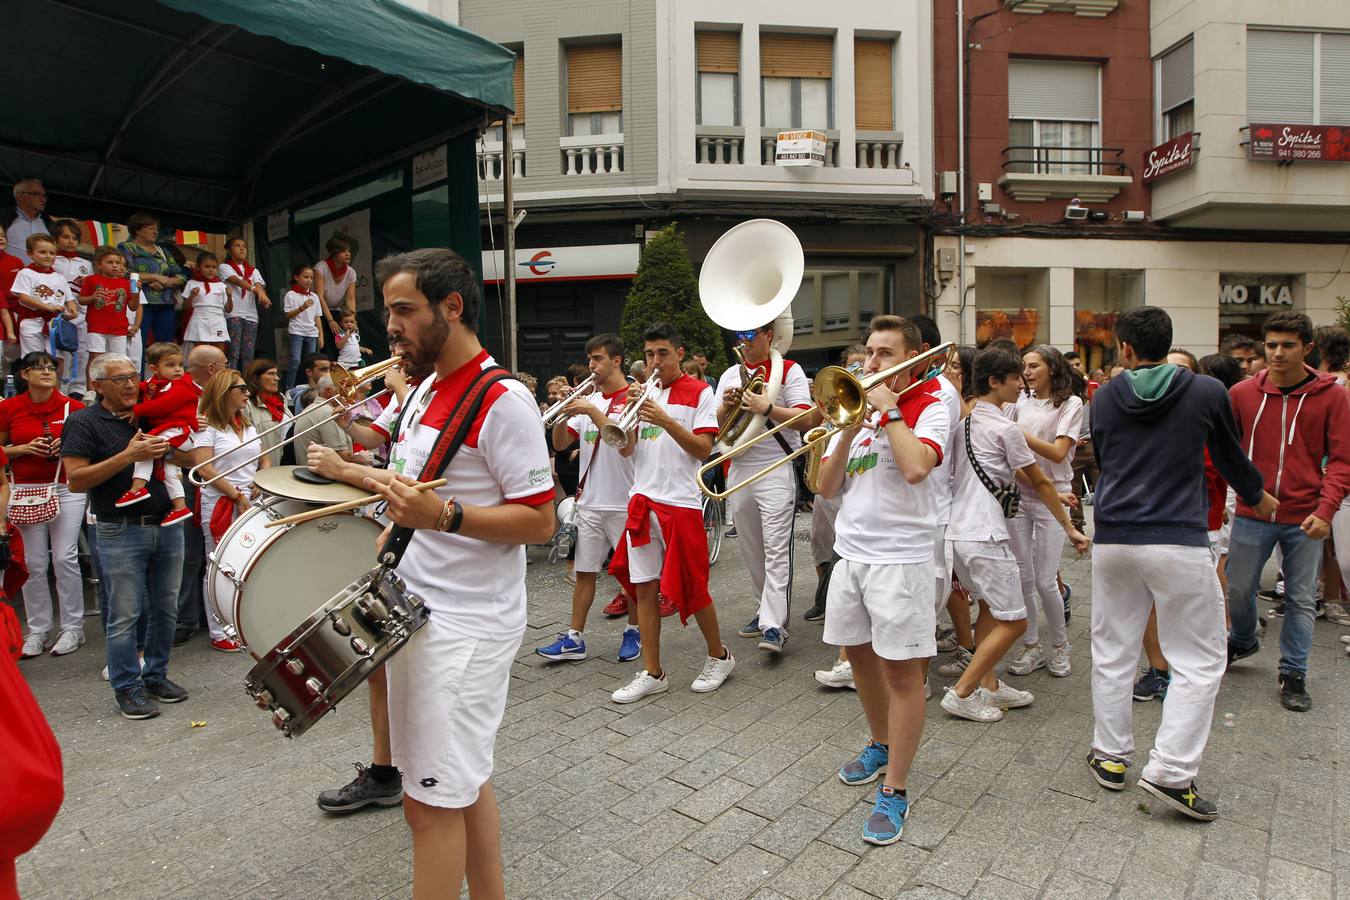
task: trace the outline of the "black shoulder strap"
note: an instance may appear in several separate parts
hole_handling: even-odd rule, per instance
[[[976,475],[989,492],[997,498],[1000,491],[978,461],[973,451],[971,440],[971,422],[973,414],[966,416],[964,425],[966,450],[968,458]]]

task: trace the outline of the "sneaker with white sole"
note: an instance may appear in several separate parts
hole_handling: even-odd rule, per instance
[[[735,667],[735,660],[733,655],[724,647],[726,654],[724,659],[708,656],[701,673],[691,684],[691,691],[702,693],[714,691],[722,685]]]
[[[629,684],[613,692],[611,698],[615,703],[625,704],[635,702],[646,696],[667,691],[669,686],[668,679],[664,672],[660,678],[654,677],[643,668],[632,680]]]
[[[851,663],[846,660],[838,660],[831,670],[816,670],[814,674],[815,680],[823,686],[834,688],[843,688],[856,690],[856,685],[854,681]]]
[[[938,631],[936,639],[936,648],[938,653],[946,653],[955,651],[959,646],[954,628],[943,628]]]
[[[85,639],[82,629],[63,629],[51,651],[51,656],[62,656],[75,652],[84,643]]]
[[[43,633],[30,633],[24,640],[21,652],[20,659],[31,659],[42,655],[46,646],[47,639],[47,635],[44,631]]]
[[[983,688],[977,686],[966,698],[959,697],[954,688],[946,691],[940,703],[943,709],[955,716],[973,721],[991,723],[1003,719],[1004,713],[989,702],[987,694]]]
[[[992,692],[986,691],[988,698],[993,705],[1001,709],[1021,708],[1031,705],[1035,699],[1032,692],[1017,689],[1000,680],[997,689]]]
[[[1024,644],[1012,662],[1007,666],[1007,672],[1014,675],[1028,675],[1046,665],[1045,657],[1040,644],[1030,645]]]
[[[971,661],[973,656],[973,652],[958,645],[952,656],[937,669],[938,674],[945,677],[958,677],[963,674]]]
[[[587,651],[583,636],[580,632],[570,629],[559,634],[553,643],[544,647],[535,648],[536,654],[548,660],[555,661],[583,660],[587,658]]]
[[[621,645],[616,659],[620,662],[627,662],[636,659],[641,653],[641,641],[639,629],[635,626],[626,626],[621,639]]]
[[[1070,646],[1066,644],[1062,646],[1052,645],[1049,649],[1046,661],[1046,666],[1051,676],[1058,677],[1068,677],[1071,673],[1071,667]]]
[[[1341,626],[1350,626],[1350,610],[1348,610],[1343,602],[1329,602],[1325,604],[1325,617],[1328,622]]]

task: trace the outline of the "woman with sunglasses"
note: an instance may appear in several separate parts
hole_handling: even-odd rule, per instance
[[[37,351],[25,355],[17,364],[17,395],[0,403],[0,444],[11,463],[16,488],[54,486],[53,492],[59,505],[57,515],[46,522],[18,526],[24,543],[26,562],[30,575],[22,591],[28,628],[21,659],[40,656],[48,646],[52,628],[52,599],[48,581],[49,566],[55,569],[60,623],[51,655],[60,656],[76,651],[84,641],[83,623],[84,601],[78,555],[78,540],[86,503],[85,495],[68,491],[64,469],[59,464],[61,431],[70,412],[84,407],[58,391],[56,362],[47,352]]]
[[[269,465],[281,465],[284,448],[281,443],[291,429],[279,429],[265,435],[272,428],[292,418],[286,408],[285,397],[280,391],[281,378],[277,364],[273,360],[259,357],[254,359],[247,367],[243,379],[248,387],[248,398],[242,412],[245,423],[254,428],[261,437],[261,448],[266,450]]]
[[[221,475],[260,451],[256,429],[245,421],[243,411],[248,402],[248,388],[239,371],[233,369],[216,373],[205,384],[200,404],[200,413],[208,425],[194,437],[194,466],[200,466],[201,477],[207,481],[200,489],[200,509],[206,556],[210,555],[237,515],[245,513],[251,506],[250,498],[258,491],[251,485],[258,470],[269,466],[266,456],[227,475]],[[240,652],[243,646],[227,636],[215,615],[207,615],[212,648],[225,652]],[[217,456],[213,465],[207,463]]]

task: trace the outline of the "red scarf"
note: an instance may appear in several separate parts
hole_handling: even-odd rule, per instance
[[[285,406],[284,399],[279,393],[272,393],[270,394],[259,394],[264,405],[268,410],[274,422],[283,422]]]
[[[210,293],[210,285],[221,283],[221,280],[218,276],[210,278],[205,277],[200,270],[193,270],[193,278],[206,286],[204,293]]]
[[[35,263],[31,263],[26,266],[27,268],[43,274],[51,274],[54,270],[51,266],[45,267],[40,266]]]
[[[244,261],[229,260],[229,264],[239,273],[239,277],[246,282],[251,282],[256,269]]]
[[[62,256],[68,259],[75,259],[79,258],[78,252],[74,251],[58,251],[58,255]]]
[[[329,256],[326,261],[331,271],[335,281],[341,281],[344,277],[349,267],[346,263],[339,264],[333,256]]]

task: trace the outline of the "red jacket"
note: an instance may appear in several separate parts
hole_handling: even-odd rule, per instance
[[[1224,515],[1226,508],[1227,482],[1214,464],[1206,447],[1204,452],[1206,491],[1209,502],[1209,507],[1207,527],[1211,532],[1220,530],[1224,523]]]
[[[1280,501],[1275,521],[1296,526],[1313,514],[1330,523],[1350,485],[1350,393],[1338,384],[1334,376],[1307,368],[1316,378],[1286,396],[1270,382],[1267,370],[1232,387],[1230,396],[1243,447],[1264,478],[1265,489]],[[1256,519],[1250,506],[1239,501],[1237,515]]]
[[[190,433],[197,431],[198,421],[198,406],[202,391],[195,383],[190,374],[184,373],[180,379],[170,382],[155,377],[142,385],[142,396],[147,398],[135,405],[133,411],[137,419],[146,419],[154,433],[168,427],[179,427]]]

